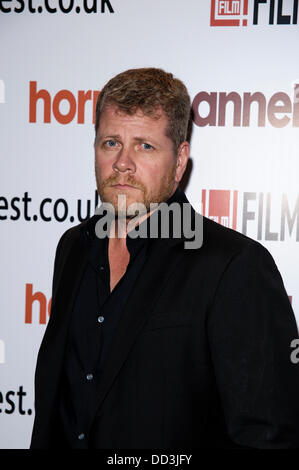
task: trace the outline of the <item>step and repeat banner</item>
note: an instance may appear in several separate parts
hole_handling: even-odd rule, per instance
[[[99,203],[94,176],[93,129],[95,103],[100,89],[112,76],[129,68],[155,66],[171,72],[186,83],[192,100],[194,119],[191,156],[183,187],[190,202],[207,217],[257,240],[270,251],[280,271],[297,319],[299,321],[299,293],[298,276],[299,254],[299,64],[298,59],[299,27],[298,0],[162,0],[0,0],[0,222],[1,232],[0,361],[0,448],[28,448],[34,417],[34,372],[38,350],[49,318],[54,257],[57,242],[64,231],[91,216]]]

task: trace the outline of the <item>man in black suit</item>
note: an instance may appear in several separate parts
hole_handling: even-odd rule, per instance
[[[102,203],[99,212],[88,220],[64,233],[57,247],[54,270],[51,317],[38,354],[35,385],[35,401],[36,411],[31,448],[126,449],[241,448],[299,448],[299,368],[290,361],[290,344],[298,335],[295,318],[280,275],[270,254],[261,244],[195,213],[179,186],[189,158],[188,127],[190,115],[190,99],[183,83],[162,70],[150,68],[125,71],[110,80],[100,93],[96,111],[95,165],[98,190]],[[168,209],[161,215],[159,208],[164,204]],[[156,230],[155,236],[148,236],[153,226]],[[171,230],[164,237],[164,227]]]

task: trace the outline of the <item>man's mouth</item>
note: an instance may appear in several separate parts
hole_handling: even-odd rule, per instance
[[[115,184],[111,186],[117,189],[139,189],[131,185],[125,184]]]

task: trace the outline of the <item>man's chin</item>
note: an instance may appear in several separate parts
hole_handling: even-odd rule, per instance
[[[133,217],[146,215],[149,211],[144,204],[145,203],[139,202],[133,202],[130,204],[126,206],[128,207],[124,208],[119,208],[118,206],[114,206],[114,212],[116,217],[119,218],[123,218],[132,219]]]
[[[127,195],[126,193],[120,194],[115,195],[105,194],[100,194],[100,198],[103,203],[113,206],[114,212],[116,216],[131,216],[131,213],[138,212],[138,213],[143,212],[147,212],[148,209],[143,198],[137,199]]]

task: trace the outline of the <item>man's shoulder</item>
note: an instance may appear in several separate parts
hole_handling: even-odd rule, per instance
[[[237,244],[241,246],[246,246],[249,244],[258,244],[258,242],[236,230],[226,226],[224,226],[219,223],[204,216],[202,216],[203,222],[203,226],[204,236],[206,235],[207,241],[211,243],[219,243],[221,240],[221,243],[230,245],[233,244]]]
[[[195,224],[196,230],[201,230],[201,235],[202,243],[200,247],[194,250],[187,250],[191,252],[196,251],[199,253],[203,251],[213,253],[217,256],[221,254],[225,256],[232,256],[236,254],[247,250],[257,252],[267,252],[267,249],[262,244],[255,240],[230,227],[224,226],[217,222],[197,212],[184,193],[180,191],[180,201],[188,204],[191,208],[192,214],[192,218],[197,218],[197,222]]]
[[[186,254],[186,258],[191,265],[196,265],[205,270],[206,276],[209,273],[216,278],[217,274],[221,277],[224,272],[226,272],[229,267],[237,273],[248,272],[254,272],[257,270],[263,270],[272,274],[277,272],[277,267],[273,257],[266,247],[259,242],[231,228],[223,226],[218,223],[203,216],[202,222],[203,236],[202,246],[195,250],[185,250]]]
[[[268,250],[263,245],[257,241],[231,228],[222,225],[202,215],[203,219],[203,241],[202,248],[217,255],[224,254],[222,255],[231,257],[246,252],[250,254],[269,254]]]

